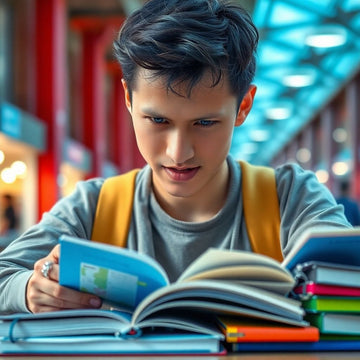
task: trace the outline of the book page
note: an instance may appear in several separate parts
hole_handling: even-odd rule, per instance
[[[303,311],[299,301],[282,296],[272,292],[244,285],[212,280],[203,280],[199,281],[174,283],[166,287],[160,289],[151,294],[139,304],[133,315],[132,322],[134,328],[146,320],[148,324],[152,322],[153,326],[156,326],[156,313],[167,313],[175,310],[185,315],[190,311],[196,310],[205,313],[227,313],[227,314],[252,316],[274,320],[286,323],[302,323]]]
[[[289,272],[281,271],[277,268],[272,268],[268,266],[256,265],[243,265],[241,264],[236,266],[223,267],[216,269],[207,270],[186,278],[181,281],[185,282],[206,279],[212,279],[239,284],[241,283],[250,285],[256,287],[271,290],[277,293],[284,295],[288,294],[291,291],[295,284],[295,279]]]
[[[242,272],[242,277],[251,277],[255,270],[255,269],[260,268],[261,276],[267,277],[266,276],[267,269],[273,269],[273,273],[280,273],[276,276],[280,279],[284,278],[288,280],[293,277],[286,269],[282,268],[279,262],[269,257],[259,254],[244,251],[234,250],[226,250],[210,248],[191,264],[178,279],[177,282],[181,282],[187,279],[193,279],[195,275],[197,279],[204,279],[209,278],[209,274],[214,274],[214,272],[208,272],[216,269],[217,277],[228,278],[229,274],[237,268],[235,277],[239,276]]]

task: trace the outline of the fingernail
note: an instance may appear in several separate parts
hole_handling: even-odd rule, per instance
[[[98,298],[91,298],[89,302],[91,306],[96,308],[100,306],[101,304],[101,300]]]

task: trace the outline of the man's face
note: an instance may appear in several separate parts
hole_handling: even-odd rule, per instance
[[[230,147],[234,126],[243,122],[251,106],[242,117],[238,118],[237,107],[237,97],[230,92],[227,82],[220,82],[216,87],[209,87],[210,80],[207,76],[192,90],[190,98],[186,96],[186,87],[174,89],[185,96],[182,97],[166,89],[161,79],[153,79],[148,76],[149,72],[144,70],[139,73],[133,92],[131,103],[125,82],[126,104],[132,116],[133,124],[139,149],[142,155],[153,171],[153,185],[156,195],[166,201],[176,198],[198,199],[202,196],[208,196],[220,186],[226,186],[228,174],[226,159]]]

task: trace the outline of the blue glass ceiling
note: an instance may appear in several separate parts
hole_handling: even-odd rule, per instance
[[[318,111],[360,67],[360,0],[256,0],[254,6],[252,17],[259,30],[260,40],[257,56],[258,61],[257,70],[254,82],[258,88],[253,108],[246,122],[239,128],[235,130],[231,151],[236,158],[243,159],[259,164],[268,164],[271,160],[301,129]],[[305,41],[308,35],[329,25],[338,27],[345,32],[346,41],[343,45],[327,48],[310,47]],[[311,77],[312,84],[302,87],[295,87],[284,85],[285,77],[297,72],[308,73]],[[290,116],[282,120],[273,120],[269,118],[269,108],[285,107]]]

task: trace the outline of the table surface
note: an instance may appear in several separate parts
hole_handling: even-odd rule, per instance
[[[357,352],[337,352],[295,353],[271,353],[267,354],[263,353],[242,353],[224,356],[167,356],[128,356],[124,355],[118,356],[102,356],[98,355],[96,356],[50,356],[54,359],[79,360],[101,358],[108,360],[125,359],[123,358],[134,360],[151,360],[155,359],[160,360],[206,360],[281,360],[327,360],[331,359],[335,360],[350,359],[348,360],[360,359],[360,352],[356,351]],[[48,356],[0,356],[0,360],[43,360],[50,357]]]

